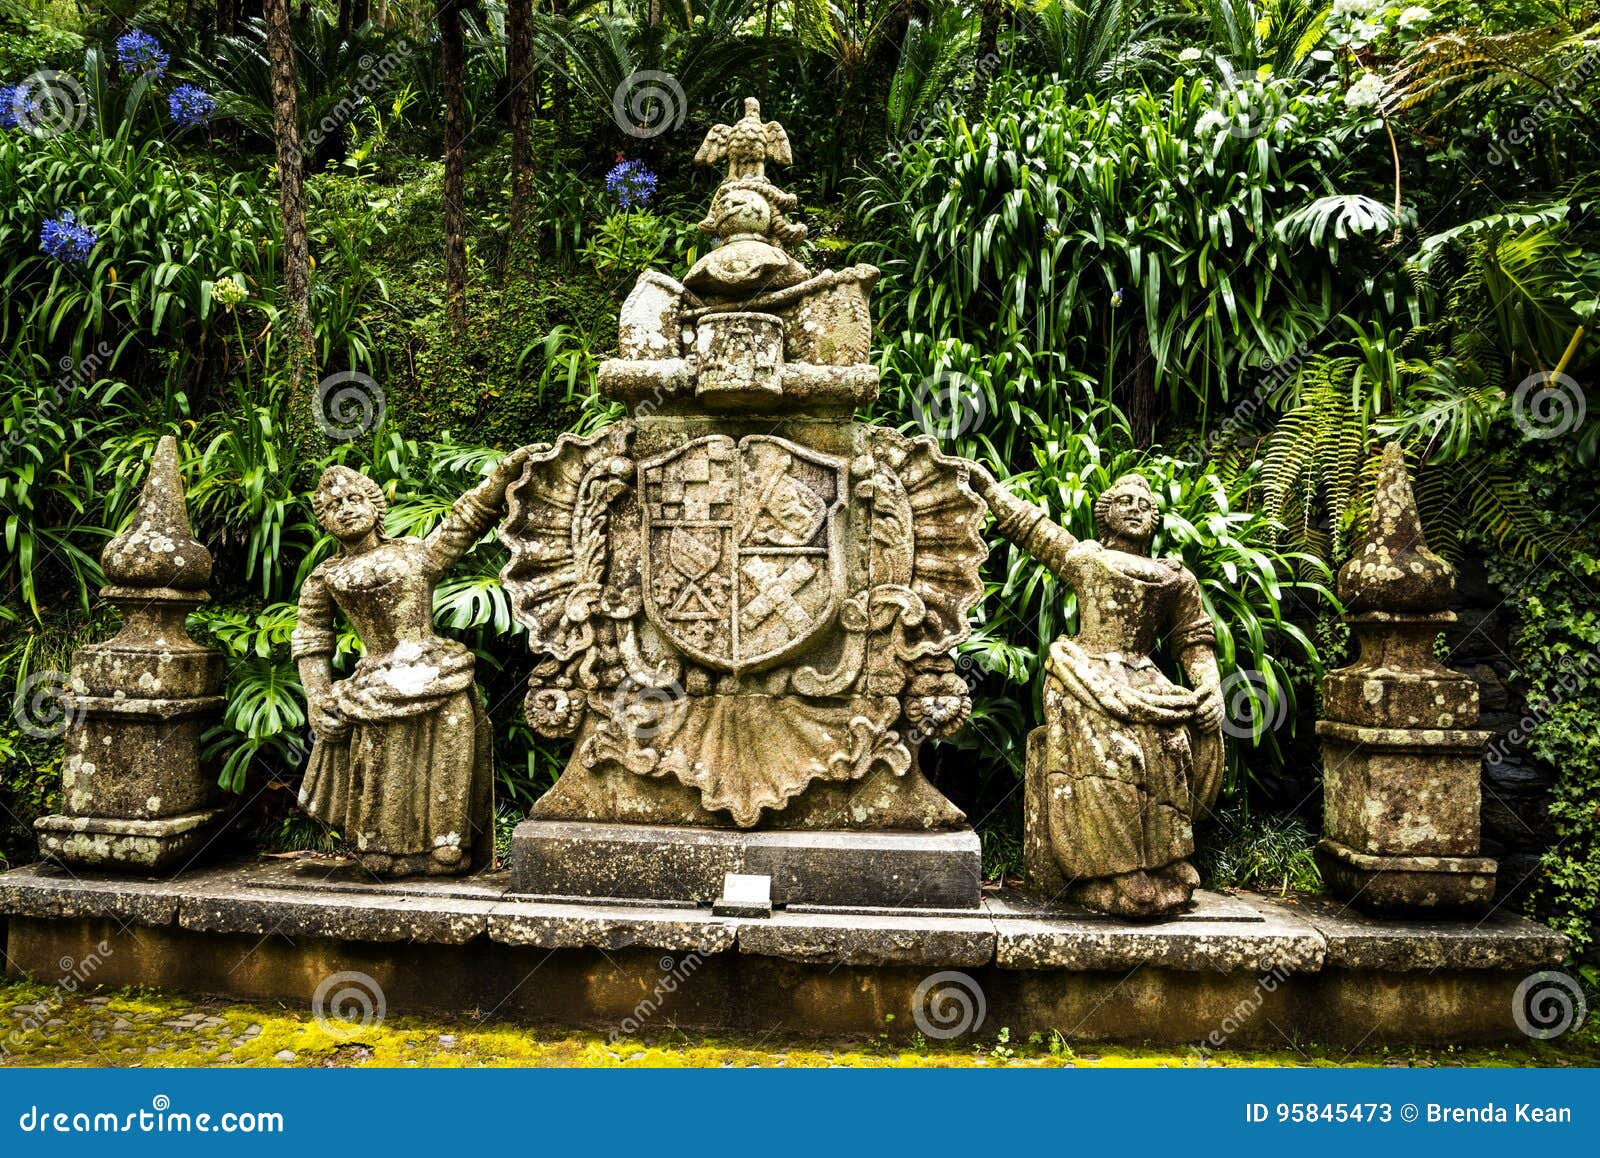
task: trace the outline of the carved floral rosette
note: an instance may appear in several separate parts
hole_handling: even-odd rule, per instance
[[[885,428],[848,423],[825,447],[694,423],[640,451],[639,424],[629,419],[588,437],[567,436],[535,453],[508,494],[509,514],[500,532],[512,556],[502,575],[537,660],[526,699],[527,719],[541,735],[577,740],[566,776],[601,773],[675,782],[696,792],[704,812],[744,828],[785,809],[817,783],[848,784],[870,776],[915,777],[915,752],[922,739],[958,730],[970,710],[967,685],[952,665],[952,649],[969,635],[968,614],[981,597],[983,503],[968,486],[966,468],[927,437],[912,439]],[[959,824],[960,812],[924,785],[940,805],[930,827]]]

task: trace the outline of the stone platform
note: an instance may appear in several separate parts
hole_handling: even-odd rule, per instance
[[[93,982],[107,986],[145,985],[310,1007],[318,986],[335,973],[361,972],[382,990],[390,1012],[430,1009],[639,1035],[679,1028],[810,1037],[849,1035],[955,1037],[1059,1032],[1066,1040],[1191,1043],[1212,1048],[1344,1043],[1491,1041],[1517,1038],[1511,998],[1520,980],[1563,959],[1565,939],[1519,918],[1499,913],[1478,921],[1380,921],[1321,901],[1297,904],[1246,894],[1201,893],[1196,911],[1160,923],[1136,926],[1083,912],[1046,911],[1004,891],[986,892],[978,909],[899,910],[789,904],[762,920],[715,916],[703,905],[608,900],[562,903],[514,892],[508,874],[375,886],[352,863],[324,858],[265,858],[157,881],[101,878],[38,865],[0,874],[8,972],[54,981],[67,960],[97,960]]]
[[[727,873],[770,876],[773,903],[928,909],[977,909],[981,904],[980,842],[976,832],[759,831],[529,819],[514,830],[511,858],[512,886],[517,892],[569,899],[606,897],[713,904],[720,897]]]

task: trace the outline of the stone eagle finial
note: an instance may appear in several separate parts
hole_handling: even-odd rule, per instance
[[[694,159],[696,163],[714,165],[726,160],[729,180],[749,177],[763,177],[766,162],[785,165],[792,164],[792,154],[785,130],[777,121],[761,122],[759,101],[752,97],[744,100],[745,115],[733,125],[717,124],[709,130]]]

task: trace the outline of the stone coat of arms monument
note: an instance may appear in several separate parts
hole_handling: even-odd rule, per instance
[[[768,180],[764,166],[790,160],[786,135],[749,100],[743,120],[712,129],[697,159],[729,165],[702,228],[721,242],[678,281],[654,271],[643,273],[621,311],[619,357],[602,365],[599,391],[630,406],[631,417],[598,432],[536,449],[511,490],[501,535],[512,555],[502,574],[537,661],[526,699],[528,721],[544,736],[574,740],[570,763],[514,839],[513,873],[525,891],[714,899],[724,871],[775,871],[775,899],[861,898],[845,846],[898,869],[874,898],[883,903],[977,904],[977,842],[962,813],[922,776],[916,756],[921,740],[959,729],[971,706],[951,656],[981,595],[983,503],[969,487],[967,466],[924,439],[853,421],[853,410],[877,395],[868,295],[878,271],[868,265],[812,275],[789,251],[806,229],[787,220],[797,201]],[[608,860],[604,882],[583,876]],[[621,846],[651,850],[637,864]]]

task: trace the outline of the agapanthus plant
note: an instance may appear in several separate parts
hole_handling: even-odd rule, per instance
[[[131,75],[147,75],[158,79],[163,75],[169,63],[169,55],[154,36],[141,30],[132,30],[118,38],[115,45],[117,57],[125,72]]]
[[[205,124],[210,120],[216,108],[216,100],[207,92],[196,85],[185,83],[177,86],[168,96],[169,113],[173,122],[181,127],[193,127]]]
[[[26,128],[29,116],[37,111],[38,106],[29,96],[29,86],[25,83],[0,86],[0,128],[7,129]]]
[[[658,191],[658,177],[641,161],[620,160],[606,176],[605,183],[608,191],[617,197],[619,207],[624,210],[645,207]]]
[[[85,264],[99,238],[92,230],[80,223],[72,210],[65,210],[53,219],[46,220],[43,224],[40,235],[40,248],[47,255],[65,264]]]

